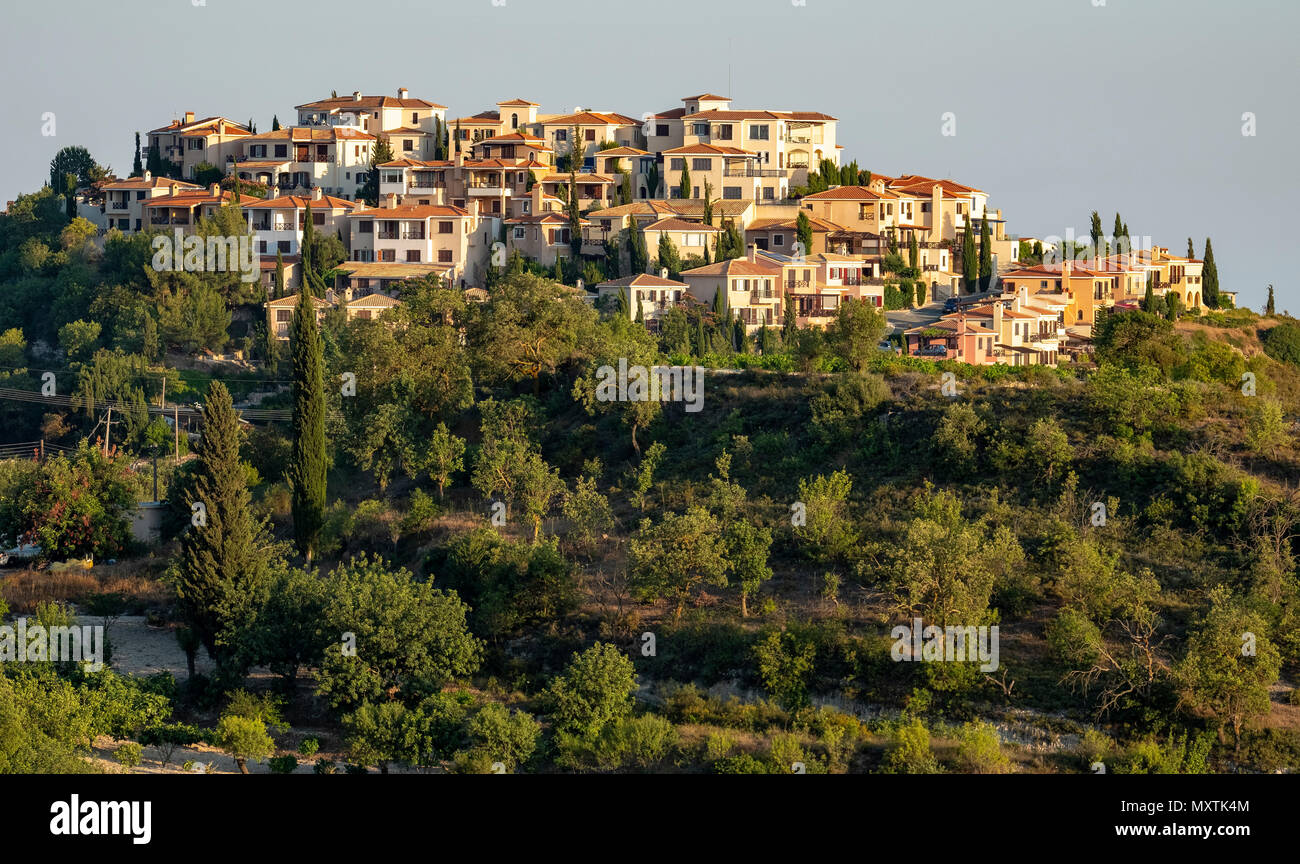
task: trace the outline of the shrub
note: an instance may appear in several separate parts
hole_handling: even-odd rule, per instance
[[[129,769],[134,768],[139,766],[142,760],[142,753],[143,749],[140,743],[133,741],[128,741],[120,745],[114,753],[114,759],[123,766]]]

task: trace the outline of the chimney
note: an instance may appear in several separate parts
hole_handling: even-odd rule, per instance
[[[151,171],[147,170],[144,173],[143,178],[146,183],[150,183],[152,180],[152,175]]]
[[[354,91],[352,95],[353,96],[353,100],[357,102],[361,101],[362,96],[360,91]]]
[[[1017,295],[1017,309],[1019,310],[1023,309],[1029,305],[1028,285],[1022,283],[1019,287]]]
[[[318,186],[314,186],[312,192],[312,199],[318,201],[323,200],[323,192],[322,187]]]
[[[539,214],[541,211],[541,205],[543,193],[541,183],[535,183],[531,191],[532,203],[532,210],[533,214]]]
[[[668,279],[669,273],[668,269],[660,267],[660,278],[664,279]]]
[[[942,241],[942,220],[942,189],[940,185],[936,184],[932,186],[931,197],[930,217],[931,221],[930,242],[935,243]]]
[[[225,129],[226,125],[224,119],[218,121],[218,135],[225,135]]]
[[[747,255],[748,259],[752,262],[757,262],[756,251],[756,244],[749,244],[747,248]]]
[[[386,197],[385,203],[386,209],[395,209],[397,206],[397,194],[389,192]]]
[[[403,87],[398,89],[398,98],[404,100],[408,98],[408,90]]]
[[[195,117],[195,113],[192,111],[186,111],[184,117],[185,115],[185,124],[189,124],[194,122]]]
[[[464,159],[464,154],[462,150],[457,150],[454,155],[454,165],[457,169],[463,167]]]
[[[995,333],[995,343],[1001,340],[1002,327],[1003,321],[1003,303],[995,301],[993,312],[993,329]]]
[[[214,182],[210,186],[210,195],[213,197],[219,197],[221,193],[219,184]]]
[[[280,189],[278,185],[272,184],[268,194],[268,198],[273,199],[277,199],[280,195]]]

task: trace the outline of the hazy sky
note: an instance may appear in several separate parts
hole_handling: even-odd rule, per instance
[[[457,0],[360,2],[253,0],[55,0],[23,4],[5,0],[0,40],[5,158],[0,161],[0,201],[40,187],[57,148],[80,143],[123,176],[130,172],[133,135],[165,124],[185,111],[255,121],[266,132],[273,114],[290,121],[296,104],[338,93],[392,94],[402,86],[462,117],[516,96],[539,102],[546,113],[583,107],[635,115],[679,106],[681,97],[709,91],[733,96],[733,107],[823,111],[838,117],[844,157],[878,173],[946,176],[986,190],[1015,234],[1087,234],[1091,210],[1099,210],[1108,233],[1118,209],[1134,235],[1147,235],[1181,255],[1190,235],[1200,256],[1206,235],[1213,239],[1222,286],[1258,310],[1269,282],[1276,287],[1278,308],[1300,312],[1287,207],[1299,203],[1297,94],[1300,89],[1300,0],[1103,0],[1003,0],[893,0],[886,2],[759,0]],[[55,112],[57,136],[41,136],[43,113]],[[941,135],[944,112],[956,114],[956,136]],[[1255,114],[1256,135],[1242,136],[1243,113]]]

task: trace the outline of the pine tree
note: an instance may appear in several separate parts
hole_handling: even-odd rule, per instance
[[[278,119],[278,115],[273,115],[273,122],[271,132],[278,131],[282,128]]]
[[[691,179],[689,169],[687,165],[687,160],[684,156],[682,170],[679,182],[679,198],[688,200],[691,196]]]
[[[190,509],[197,517],[181,538],[179,555],[173,576],[183,619],[195,632],[211,656],[221,659],[230,652],[222,637],[230,625],[235,623],[265,574],[267,561],[262,550],[266,540],[262,526],[253,519],[245,471],[241,462],[239,420],[228,391],[220,381],[210,383],[202,413],[202,435],[195,449],[198,457]]]
[[[987,218],[987,210],[981,220],[979,262],[979,278],[981,291],[989,290],[993,273],[992,254],[990,229]]]
[[[309,563],[313,557],[322,524],[326,493],[325,404],[323,373],[323,345],[316,317],[312,286],[305,270],[291,331],[293,379],[292,447],[288,478],[292,494],[292,511],[296,545]]]
[[[135,148],[132,173],[130,177],[139,177],[143,176],[144,169],[141,154],[140,132],[135,132]]]
[[[1205,244],[1205,250],[1203,258],[1203,274],[1202,278],[1203,290],[1202,301],[1207,308],[1219,308],[1219,279],[1213,253],[1211,240],[1207,237]]]

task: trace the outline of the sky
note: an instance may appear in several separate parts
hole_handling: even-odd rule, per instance
[[[1086,235],[1094,208],[1108,233],[1118,210],[1131,232],[1182,255],[1191,236],[1199,257],[1206,237],[1212,238],[1222,289],[1240,291],[1239,303],[1261,309],[1267,284],[1275,285],[1277,309],[1300,312],[1286,207],[1300,205],[1300,161],[1292,154],[1299,139],[1300,54],[1293,44],[1300,22],[1299,0],[634,0],[394,0],[286,2],[282,0],[48,0],[40,4],[6,2],[0,14],[0,78],[4,83],[0,201],[40,188],[57,149],[78,143],[123,177],[131,170],[133,138],[187,112],[256,121],[260,132],[296,116],[292,106],[338,93],[395,94],[400,86],[463,117],[517,96],[540,103],[543,113],[567,112],[578,106],[635,116],[681,106],[680,98],[708,91],[732,96],[734,108],[822,111],[838,118],[843,160],[882,174],[945,177],[985,190],[1013,233],[1023,236]],[[942,134],[947,113],[955,119],[955,135]],[[47,136],[46,114],[54,113],[54,136]]]

